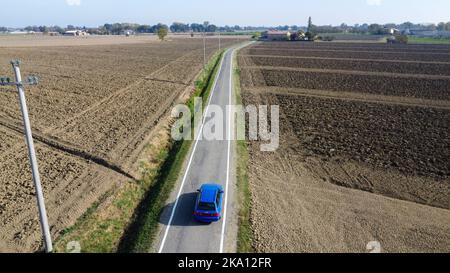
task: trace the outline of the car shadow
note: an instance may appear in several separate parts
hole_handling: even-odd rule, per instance
[[[197,191],[192,193],[187,193],[180,196],[178,200],[177,208],[171,223],[169,224],[172,226],[206,226],[211,224],[209,223],[202,223],[195,220],[193,214],[196,200],[197,196]],[[163,211],[160,217],[159,221],[161,224],[168,225],[170,218],[174,206],[174,202],[164,207]]]

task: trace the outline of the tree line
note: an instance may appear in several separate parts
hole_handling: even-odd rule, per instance
[[[200,23],[194,23],[188,24],[180,22],[174,22],[169,26],[161,23],[153,25],[126,23],[108,23],[101,26],[92,28],[90,27],[69,25],[65,27],[55,26],[28,26],[22,29],[28,31],[47,33],[52,32],[63,33],[69,30],[83,30],[91,34],[106,35],[117,35],[122,34],[127,31],[132,31],[136,33],[157,33],[160,28],[169,30],[174,33],[203,32],[228,32],[251,31],[257,31],[265,29],[272,29],[282,31],[297,31],[301,30],[318,34],[323,33],[340,33],[344,32],[353,33],[379,35],[386,34],[386,29],[393,28],[401,30],[450,31],[450,22],[443,22],[436,24],[415,24],[410,22],[406,22],[401,24],[356,24],[351,26],[344,23],[338,26],[326,25],[319,26],[312,24],[312,21],[308,21],[308,25],[304,27],[297,25],[283,25],[272,27],[256,26],[258,27],[248,26],[242,27],[238,25],[232,26],[217,26],[208,22]],[[5,27],[0,27],[0,32],[5,32],[9,29]]]
[[[415,30],[428,31],[450,31],[450,22],[442,22],[438,24],[416,24],[409,22],[404,22],[406,23],[398,24],[391,23],[387,24],[358,24],[351,26],[344,23],[338,26],[317,26],[313,25],[312,30],[316,33],[340,33],[344,32],[360,34],[364,34],[381,35],[386,34],[386,31],[391,28],[400,30],[401,31],[411,31]]]
[[[175,22],[169,26],[161,23],[153,25],[129,23],[107,23],[98,27],[90,27],[69,25],[65,27],[55,26],[27,26],[21,30],[32,32],[39,32],[43,33],[56,32],[62,34],[67,31],[74,30],[82,30],[91,34],[104,35],[119,35],[125,32],[130,31],[137,33],[158,33],[159,29],[167,29],[174,33],[201,32],[215,32],[219,31],[224,32],[232,32],[245,30],[250,27],[243,28],[239,26],[226,26],[220,27],[208,22],[187,24],[179,22]],[[5,32],[9,29],[5,27],[0,27],[0,32]]]

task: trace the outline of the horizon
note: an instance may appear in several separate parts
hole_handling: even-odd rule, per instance
[[[271,0],[258,1],[258,8],[256,13],[254,0],[249,0],[244,3],[233,5],[237,0],[227,0],[227,5],[218,9],[216,5],[205,4],[205,0],[192,0],[188,2],[180,0],[170,0],[163,2],[150,3],[142,0],[131,0],[122,5],[124,1],[116,0],[47,0],[38,2],[30,0],[19,0],[2,4],[3,10],[20,10],[22,17],[18,17],[12,12],[2,14],[0,21],[0,26],[15,28],[44,25],[64,27],[68,25],[92,27],[102,26],[106,23],[131,23],[151,25],[161,23],[169,25],[174,22],[191,23],[199,23],[207,21],[218,26],[233,26],[272,27],[289,25],[306,26],[310,15],[315,25],[331,25],[336,26],[344,23],[351,26],[358,24],[383,24],[411,22],[417,24],[433,24],[450,21],[446,11],[450,9],[450,2],[443,0],[424,1],[420,0],[348,0],[344,3],[328,0],[307,1],[279,0],[275,6]],[[285,10],[286,6],[293,7]]]

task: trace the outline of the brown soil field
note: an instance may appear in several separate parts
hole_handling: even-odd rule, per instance
[[[46,47],[63,46],[70,47],[74,46],[105,45],[120,45],[142,43],[156,42],[158,39],[156,35],[134,36],[127,37],[125,36],[90,36],[78,37],[58,36],[36,35],[0,35],[0,48],[32,47]]]
[[[301,44],[285,43],[286,47],[299,48],[291,51],[283,50],[283,43],[259,43],[254,47],[271,47],[272,55],[308,57],[306,67],[302,66],[303,59],[274,58],[268,61],[259,51],[248,48],[240,52],[239,63],[244,104],[280,105],[280,148],[274,153],[259,152],[261,142],[249,142],[249,175],[252,200],[251,221],[255,239],[253,245],[257,252],[367,252],[366,245],[372,241],[380,241],[383,252],[450,252],[450,120],[449,81],[437,78],[444,73],[422,73],[414,60],[396,65],[391,70],[383,68],[382,63],[370,62],[362,70],[350,55],[331,66],[328,62],[302,55]],[[351,44],[368,52],[373,46],[382,49],[388,45]],[[431,71],[442,72],[443,65],[428,63]],[[336,46],[336,52],[350,45],[326,43],[326,47]],[[417,47],[403,46],[406,51]],[[428,46],[419,46],[425,52]],[[417,62],[423,61],[424,57],[418,57]],[[333,74],[329,69],[340,70]],[[366,60],[373,57],[361,56]]]
[[[46,47],[65,46],[65,47],[97,45],[115,45],[138,44],[156,42],[158,41],[158,37],[152,34],[148,35],[139,35],[127,37],[125,35],[121,36],[113,35],[115,36],[102,35],[98,36],[96,35],[80,37],[54,36],[40,35],[0,35],[0,48],[34,47]],[[187,38],[192,39],[189,34],[169,34],[166,38],[167,40],[171,40],[179,38]],[[222,39],[238,39],[237,37],[233,36],[222,37]],[[208,39],[217,39],[217,36],[209,36]],[[201,38],[201,35],[197,35],[193,38]]]
[[[435,52],[448,53],[448,45],[430,44],[428,45],[412,44],[407,45],[397,44],[386,45],[386,43],[372,43],[368,44],[348,43],[323,43],[293,42],[289,43],[279,42],[268,42],[265,44],[255,45],[252,49],[269,49],[273,48],[282,49],[306,49],[329,50],[335,51],[336,50],[368,51],[377,51],[388,52],[392,51],[399,52],[414,52],[433,53]]]
[[[244,56],[240,57],[247,59],[240,62],[259,66],[288,67],[321,69],[348,70],[384,72],[395,73],[419,74],[442,75],[450,75],[450,63],[424,62],[405,62],[388,60],[388,61],[373,60],[369,59],[353,60],[334,58],[303,58],[285,57],[285,58],[265,56]]]
[[[201,39],[172,37],[164,42],[146,39],[133,42],[123,42],[124,37],[104,37],[89,37],[90,44],[73,44],[69,46],[51,46],[40,41],[64,41],[60,44],[65,45],[66,39],[39,38],[35,41],[27,36],[25,41],[13,40],[8,42],[17,46],[0,48],[0,74],[12,76],[9,61],[13,59],[21,59],[23,75],[35,74],[42,80],[37,87],[27,88],[26,93],[48,213],[52,236],[56,239],[61,231],[73,225],[78,218],[104,194],[124,182],[139,178],[138,158],[157,124],[169,113],[171,106],[178,102],[182,95],[191,92],[196,75],[200,72],[203,62],[203,43]],[[0,92],[0,202],[0,251],[16,251],[23,252],[36,251],[42,247],[35,196],[23,133],[21,116],[16,91],[1,87]],[[210,58],[218,49],[217,40],[208,38],[207,53]],[[236,43],[240,39],[231,38],[222,40],[224,46]],[[0,37],[0,47],[6,43],[5,37]],[[30,47],[29,43],[43,43],[36,47]]]
[[[360,92],[374,94],[411,97],[429,99],[437,99],[450,100],[450,78],[439,78],[417,77],[409,74],[404,76],[396,74],[394,75],[368,74],[343,71],[323,70],[319,71],[297,70],[291,70],[279,68],[273,68],[263,67],[259,69],[256,67],[252,67],[243,73],[244,85],[263,86],[275,86],[293,88],[330,90],[335,91]]]
[[[361,164],[370,165],[383,170],[394,170],[406,176],[426,176],[436,180],[435,187],[430,185],[425,189],[419,195],[409,199],[419,203],[431,201],[433,205],[450,209],[450,183],[446,183],[450,177],[450,166],[448,162],[450,155],[450,147],[446,144],[450,143],[450,111],[423,107],[412,107],[329,99],[323,99],[298,96],[277,95],[278,100],[285,110],[284,114],[287,120],[282,122],[289,123],[300,142],[299,153],[303,152],[304,156],[315,155],[325,159],[332,158],[338,163],[341,158],[348,159]],[[373,186],[369,183],[360,185],[350,185],[351,187],[371,191]],[[395,196],[395,191],[390,191],[388,187],[395,187],[395,181],[381,189],[391,196]],[[429,194],[426,199],[422,197]]]
[[[301,48],[303,47],[278,50],[276,47],[272,48],[268,48],[264,48],[248,49],[242,54],[259,55],[282,56],[288,56],[317,57],[340,58],[367,59],[398,60],[422,61],[443,62],[450,62],[450,54],[448,51],[427,53],[419,51],[410,52],[406,51],[372,51],[370,47],[365,50],[344,49],[312,48]]]

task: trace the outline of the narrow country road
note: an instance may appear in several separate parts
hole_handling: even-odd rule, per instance
[[[164,210],[160,221],[163,226],[158,239],[156,249],[160,253],[211,253],[234,252],[236,248],[237,220],[236,218],[235,183],[234,142],[229,140],[232,126],[226,106],[234,104],[233,86],[232,81],[233,54],[237,48],[233,47],[226,51],[222,60],[209,101],[208,106],[205,110],[206,119],[204,124],[214,117],[212,108],[221,107],[223,115],[224,140],[215,140],[211,141],[203,140],[194,141],[192,151],[188,158],[187,166],[181,177],[181,181],[170,200],[170,205]],[[193,218],[193,213],[197,191],[205,183],[214,183],[223,185],[225,191],[223,219],[219,222],[208,225],[197,223]],[[205,129],[202,124],[201,130]]]

